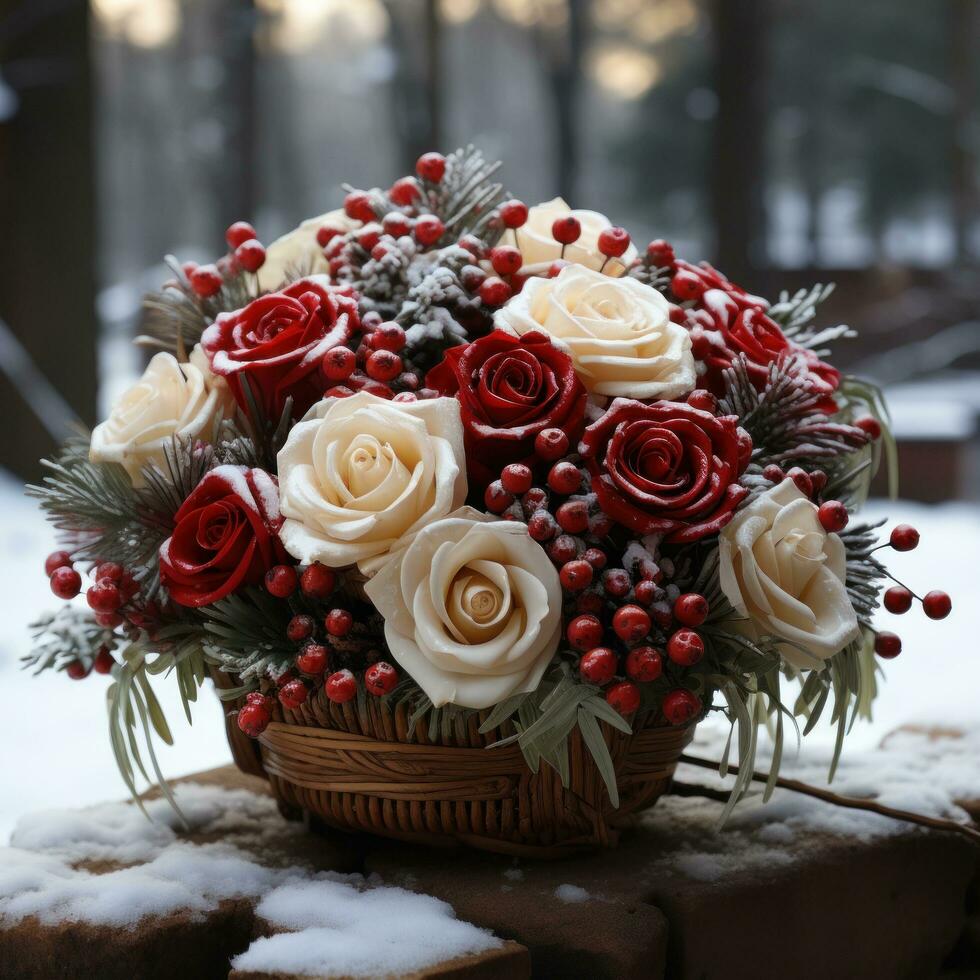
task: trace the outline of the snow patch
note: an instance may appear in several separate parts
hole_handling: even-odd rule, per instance
[[[589,893],[582,887],[566,883],[557,886],[554,892],[556,898],[568,904],[578,904],[588,901],[590,897]]]

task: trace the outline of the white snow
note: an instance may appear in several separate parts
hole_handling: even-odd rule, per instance
[[[489,932],[457,919],[450,905],[440,900],[394,887],[365,887],[357,876],[328,875],[284,885],[270,892],[258,905],[257,914],[272,925],[290,931],[254,941],[248,950],[231,961],[234,969],[320,976],[357,976],[376,977],[417,970],[464,955],[501,947],[501,941]]]
[[[567,904],[579,904],[588,901],[590,897],[588,891],[581,887],[573,884],[565,883],[556,887],[554,893],[556,898]]]
[[[162,799],[147,804],[154,820],[147,820],[132,803],[105,804],[86,810],[71,809],[24,816],[13,831],[12,846],[0,849],[0,921],[9,926],[31,915],[46,924],[72,922],[132,929],[146,918],[178,913],[205,914],[224,900],[243,898],[257,902],[256,913],[269,924],[287,932],[257,941],[233,962],[235,968],[325,976],[378,976],[415,971],[460,956],[499,947],[502,942],[490,932],[457,919],[450,905],[440,900],[355,875],[311,873],[300,867],[265,867],[236,844],[259,843],[259,854],[271,838],[299,831],[280,820],[273,798],[214,786],[182,784],[174,790],[193,830],[230,835],[222,842],[196,845],[177,837],[174,814]],[[95,874],[84,862],[110,862],[109,870]]]

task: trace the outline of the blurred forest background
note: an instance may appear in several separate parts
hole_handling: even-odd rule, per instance
[[[817,281],[838,283],[824,316],[857,327],[861,337],[836,344],[834,363],[872,376],[888,389],[903,450],[902,495],[923,500],[980,498],[980,0],[332,0],[0,0],[0,416],[4,424],[0,466],[28,476],[75,414],[89,424],[141,365],[130,346],[142,293],[161,282],[163,253],[200,260],[219,254],[229,222],[249,218],[267,243],[303,218],[340,205],[340,181],[383,186],[410,170],[419,152],[473,142],[505,161],[504,179],[512,192],[532,204],[560,193],[574,206],[598,209],[629,228],[638,243],[665,236],[688,258],[708,258],[753,291],[770,295]]]

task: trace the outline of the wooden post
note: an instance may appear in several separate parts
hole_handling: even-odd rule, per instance
[[[12,115],[0,123],[0,227],[4,239],[0,264],[0,313],[29,358],[85,423],[94,423],[98,379],[96,357],[94,184],[88,6],[84,0],[53,4],[23,2],[8,5],[0,18],[0,59],[4,80],[16,93],[18,104]],[[50,453],[56,441],[29,404],[39,398],[30,383],[23,395],[9,378],[0,373],[0,412],[4,433],[0,443],[0,465],[32,478],[40,472],[37,457]],[[2,369],[16,371],[22,381],[31,374],[6,357]]]
[[[766,0],[712,0],[715,75],[718,104],[711,167],[711,203],[716,235],[714,257],[720,269],[735,280],[745,282],[753,279],[752,271],[765,265],[765,216],[763,204],[766,109],[765,67],[766,63]],[[757,291],[760,287],[757,275],[753,281]]]
[[[969,260],[969,237],[980,215],[977,175],[978,162],[974,138],[971,133],[977,88],[977,38],[980,31],[980,9],[976,0],[951,0],[949,13],[950,31],[950,84],[953,95],[953,109],[951,129],[951,202],[956,261],[963,264]]]

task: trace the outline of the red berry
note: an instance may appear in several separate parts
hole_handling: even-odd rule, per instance
[[[886,590],[883,597],[883,605],[888,612],[898,615],[903,614],[910,609],[914,598],[912,592],[905,587],[896,585]]]
[[[305,675],[320,676],[327,668],[329,656],[329,651],[327,647],[321,644],[309,643],[296,658],[296,668]]]
[[[68,568],[72,568],[72,560],[70,554],[66,551],[62,550],[53,552],[45,559],[45,573],[50,577],[56,569],[64,567]]]
[[[809,473],[814,494],[819,494],[826,485],[828,481],[828,477],[825,471],[817,469]]]
[[[583,553],[582,558],[587,561],[595,570],[600,571],[604,569],[608,562],[608,558],[605,552],[598,548],[593,547],[588,549]]]
[[[413,222],[410,218],[398,211],[391,211],[383,217],[381,224],[382,229],[385,234],[397,239],[397,238],[410,235],[413,226]]]
[[[579,614],[595,616],[602,612],[604,604],[601,594],[595,591],[590,591],[578,595],[575,601],[576,609]]]
[[[511,286],[498,277],[492,276],[485,279],[479,287],[478,291],[481,301],[488,306],[497,307],[504,305],[510,298],[512,294]]]
[[[97,623],[104,628],[109,629],[114,629],[125,622],[125,617],[117,612],[96,612],[94,617]],[[137,616],[137,620],[131,620],[136,625],[140,625]]]
[[[371,200],[370,195],[362,191],[353,191],[346,195],[344,202],[344,211],[349,218],[367,223],[375,220],[376,216]]]
[[[627,656],[626,663],[626,673],[632,680],[646,683],[654,681],[661,675],[663,667],[662,657],[659,651],[650,646],[641,646],[631,650]]]
[[[704,643],[700,636],[692,630],[684,629],[676,632],[667,640],[667,654],[671,661],[681,666],[691,666],[702,660],[705,650]]]
[[[521,201],[516,199],[512,199],[501,205],[499,211],[501,219],[504,225],[509,228],[517,228],[522,226],[526,223],[528,216],[528,206]]]
[[[582,475],[578,468],[571,462],[563,461],[555,464],[549,472],[547,479],[548,486],[557,493],[568,495],[575,493],[581,487]]]
[[[357,689],[357,683],[353,674],[348,669],[342,669],[329,675],[325,684],[325,692],[329,700],[336,703],[343,703],[351,701],[356,695]]]
[[[900,552],[905,552],[913,550],[917,547],[920,539],[919,532],[913,526],[906,524],[900,524],[893,529],[890,536],[890,543],[893,549]]]
[[[310,598],[323,599],[330,595],[336,587],[336,573],[331,569],[319,563],[314,563],[306,568],[303,572],[300,581],[300,588],[304,595]]]
[[[93,661],[93,668],[97,673],[105,675],[111,673],[112,669],[116,662],[107,646],[101,646]]]
[[[813,490],[812,482],[808,473],[799,467],[794,467],[786,472],[786,476],[793,481],[801,493],[808,497],[812,496]]]
[[[515,497],[509,492],[505,488],[501,480],[497,480],[490,483],[486,488],[484,495],[484,504],[491,513],[500,514],[515,502]]]
[[[702,710],[702,703],[699,697],[692,692],[685,689],[679,688],[666,693],[662,703],[662,713],[670,725],[679,726],[687,724],[699,716]]]
[[[96,581],[108,581],[116,584],[120,584],[123,577],[124,571],[121,565],[115,562],[103,562],[96,567],[95,576]]]
[[[535,454],[543,460],[549,462],[559,459],[567,453],[569,448],[569,439],[565,432],[558,428],[547,428],[538,433],[535,439]]]
[[[265,575],[264,582],[267,591],[274,596],[280,598],[287,598],[295,592],[298,582],[298,576],[296,570],[293,566],[277,565],[268,570]]]
[[[582,500],[571,500],[562,504],[556,511],[556,520],[563,531],[572,534],[580,534],[588,530],[589,520],[587,504]]]
[[[560,258],[553,261],[550,265],[547,272],[547,278],[556,278],[561,274],[562,270],[573,263]]]
[[[101,581],[90,587],[86,594],[88,605],[97,612],[106,613],[115,613],[122,604],[122,596],[118,587],[110,581]]]
[[[613,617],[612,624],[614,632],[624,643],[635,643],[648,635],[652,625],[649,614],[639,606],[631,604],[618,608]]]
[[[581,234],[581,224],[579,220],[572,215],[567,215],[555,220],[552,225],[552,235],[555,240],[563,245],[571,244],[578,240]]]
[[[626,229],[621,227],[611,227],[602,231],[599,235],[597,243],[599,251],[606,257],[619,257],[626,252],[630,244],[630,236]]]
[[[255,738],[261,735],[271,720],[271,712],[263,698],[262,702],[248,702],[238,711],[237,722],[240,730],[250,737]]]
[[[487,273],[482,269],[476,266],[470,265],[464,266],[460,274],[460,280],[465,289],[471,293],[476,293],[487,278]]]
[[[868,415],[854,420],[854,426],[864,431],[871,441],[876,441],[881,437],[882,431],[880,423],[872,416]]]
[[[901,653],[902,645],[900,637],[893,632],[885,631],[879,631],[875,636],[874,650],[877,655],[885,659],[892,659],[896,657]]]
[[[541,542],[550,541],[558,531],[557,525],[550,513],[545,510],[537,510],[529,517],[527,523],[530,536],[536,541]]]
[[[389,197],[393,203],[399,206],[409,206],[416,199],[420,196],[420,189],[414,177],[407,176],[397,180],[391,187],[389,191]]]
[[[658,268],[669,267],[673,266],[675,262],[675,255],[673,247],[663,239],[657,239],[650,242],[647,247],[647,255],[653,265]]]
[[[431,246],[438,242],[446,231],[443,223],[437,216],[428,214],[421,216],[417,219],[413,230],[415,239],[423,246]]]
[[[380,697],[388,694],[394,689],[398,682],[398,675],[396,669],[389,663],[382,661],[378,661],[369,666],[365,672],[364,679],[366,689],[373,695]]]
[[[266,251],[263,245],[257,240],[253,238],[244,242],[235,249],[235,256],[242,268],[249,272],[255,273],[266,262]]]
[[[69,678],[76,680],[83,679],[88,676],[90,670],[81,660],[75,659],[67,664],[65,671]]]
[[[518,495],[524,494],[531,489],[533,476],[529,466],[515,462],[504,467],[501,473],[500,481],[504,490],[511,494]]]
[[[356,238],[358,245],[366,251],[370,253],[379,243],[382,232],[382,226],[374,220],[361,228],[356,234]]]
[[[344,398],[352,396],[355,392],[350,388],[343,385],[336,385],[331,387],[324,392],[324,397],[339,398]]]
[[[651,580],[644,580],[637,583],[634,588],[634,594],[636,601],[642,605],[649,606],[655,602],[662,591],[656,583]]]
[[[785,473],[778,465],[770,464],[763,468],[762,474],[765,479],[770,482],[776,484],[781,483],[785,478]]]
[[[306,684],[302,680],[297,678],[289,681],[278,690],[278,698],[283,707],[290,709],[296,709],[306,701],[309,693]]]
[[[674,274],[671,281],[671,289],[675,296],[681,301],[697,300],[704,293],[704,285],[700,277],[689,271],[682,269]]]
[[[405,330],[395,321],[386,321],[372,331],[368,339],[370,346],[377,350],[384,350],[396,353],[403,349],[406,343],[406,337]]]
[[[325,354],[321,363],[322,370],[326,378],[330,381],[338,382],[346,380],[354,371],[357,362],[356,353],[343,345],[332,348]]]
[[[922,603],[924,612],[930,619],[939,620],[946,618],[951,611],[951,600],[948,594],[939,590],[934,590],[927,593],[923,598]]]
[[[287,626],[287,638],[292,642],[298,643],[310,637],[315,629],[315,622],[311,616],[303,614],[299,614],[292,617]]]
[[[254,228],[250,223],[243,221],[237,221],[228,227],[225,233],[225,239],[230,249],[235,250],[245,242],[257,238],[257,234]]]
[[[570,621],[566,630],[566,634],[568,641],[573,648],[581,652],[587,651],[597,647],[601,643],[604,631],[601,621],[594,615],[579,615]]]
[[[562,566],[559,572],[560,582],[564,589],[571,592],[581,592],[591,584],[594,572],[592,567],[588,562],[581,559],[573,559]]]
[[[269,699],[259,691],[252,691],[245,695],[246,704],[260,704],[269,707]]]
[[[324,624],[327,631],[331,636],[338,637],[343,637],[349,634],[353,627],[353,619],[352,615],[349,611],[337,608],[330,611],[325,618]]]
[[[641,699],[640,690],[636,684],[631,681],[621,681],[610,687],[606,692],[606,701],[616,710],[623,715],[631,714],[639,708]]]
[[[336,237],[343,234],[342,228],[332,225],[323,225],[316,231],[316,241],[321,248],[325,248]]]
[[[613,650],[603,647],[597,647],[584,654],[579,661],[579,671],[582,678],[589,682],[600,686],[606,684],[615,676],[617,668],[617,657]]]
[[[543,508],[546,508],[548,503],[548,494],[543,488],[537,487],[532,487],[521,497],[521,503],[525,514],[529,515]]]
[[[713,414],[717,413],[718,407],[718,402],[716,397],[712,393],[702,389],[696,389],[687,397],[687,404],[693,408]]]
[[[392,381],[402,373],[403,367],[403,362],[401,357],[389,350],[381,349],[371,353],[367,359],[365,366],[365,371],[372,380],[384,382]]]
[[[628,594],[632,585],[630,577],[624,569],[620,568],[613,568],[605,571],[602,576],[602,585],[607,594],[614,598],[622,598]]]
[[[575,538],[565,534],[561,534],[551,542],[547,549],[549,556],[556,564],[563,565],[568,562],[574,560],[578,554],[578,544]]]
[[[693,627],[699,626],[705,622],[710,610],[707,599],[702,595],[695,593],[687,593],[681,595],[675,600],[673,608],[673,616],[680,623],[686,626]]]
[[[197,266],[189,276],[191,288],[198,296],[207,298],[216,294],[222,289],[223,279],[217,267],[212,264]]]
[[[511,276],[519,271],[523,261],[521,253],[517,248],[510,246],[499,246],[492,249],[490,253],[490,259],[493,269],[501,276]]]
[[[847,526],[849,519],[847,508],[841,501],[831,500],[821,504],[818,510],[818,518],[825,531],[829,533],[835,533],[841,531]]]
[[[442,154],[435,152],[428,152],[419,157],[416,163],[416,173],[424,180],[434,183],[439,183],[444,177],[446,166],[446,159]]]

